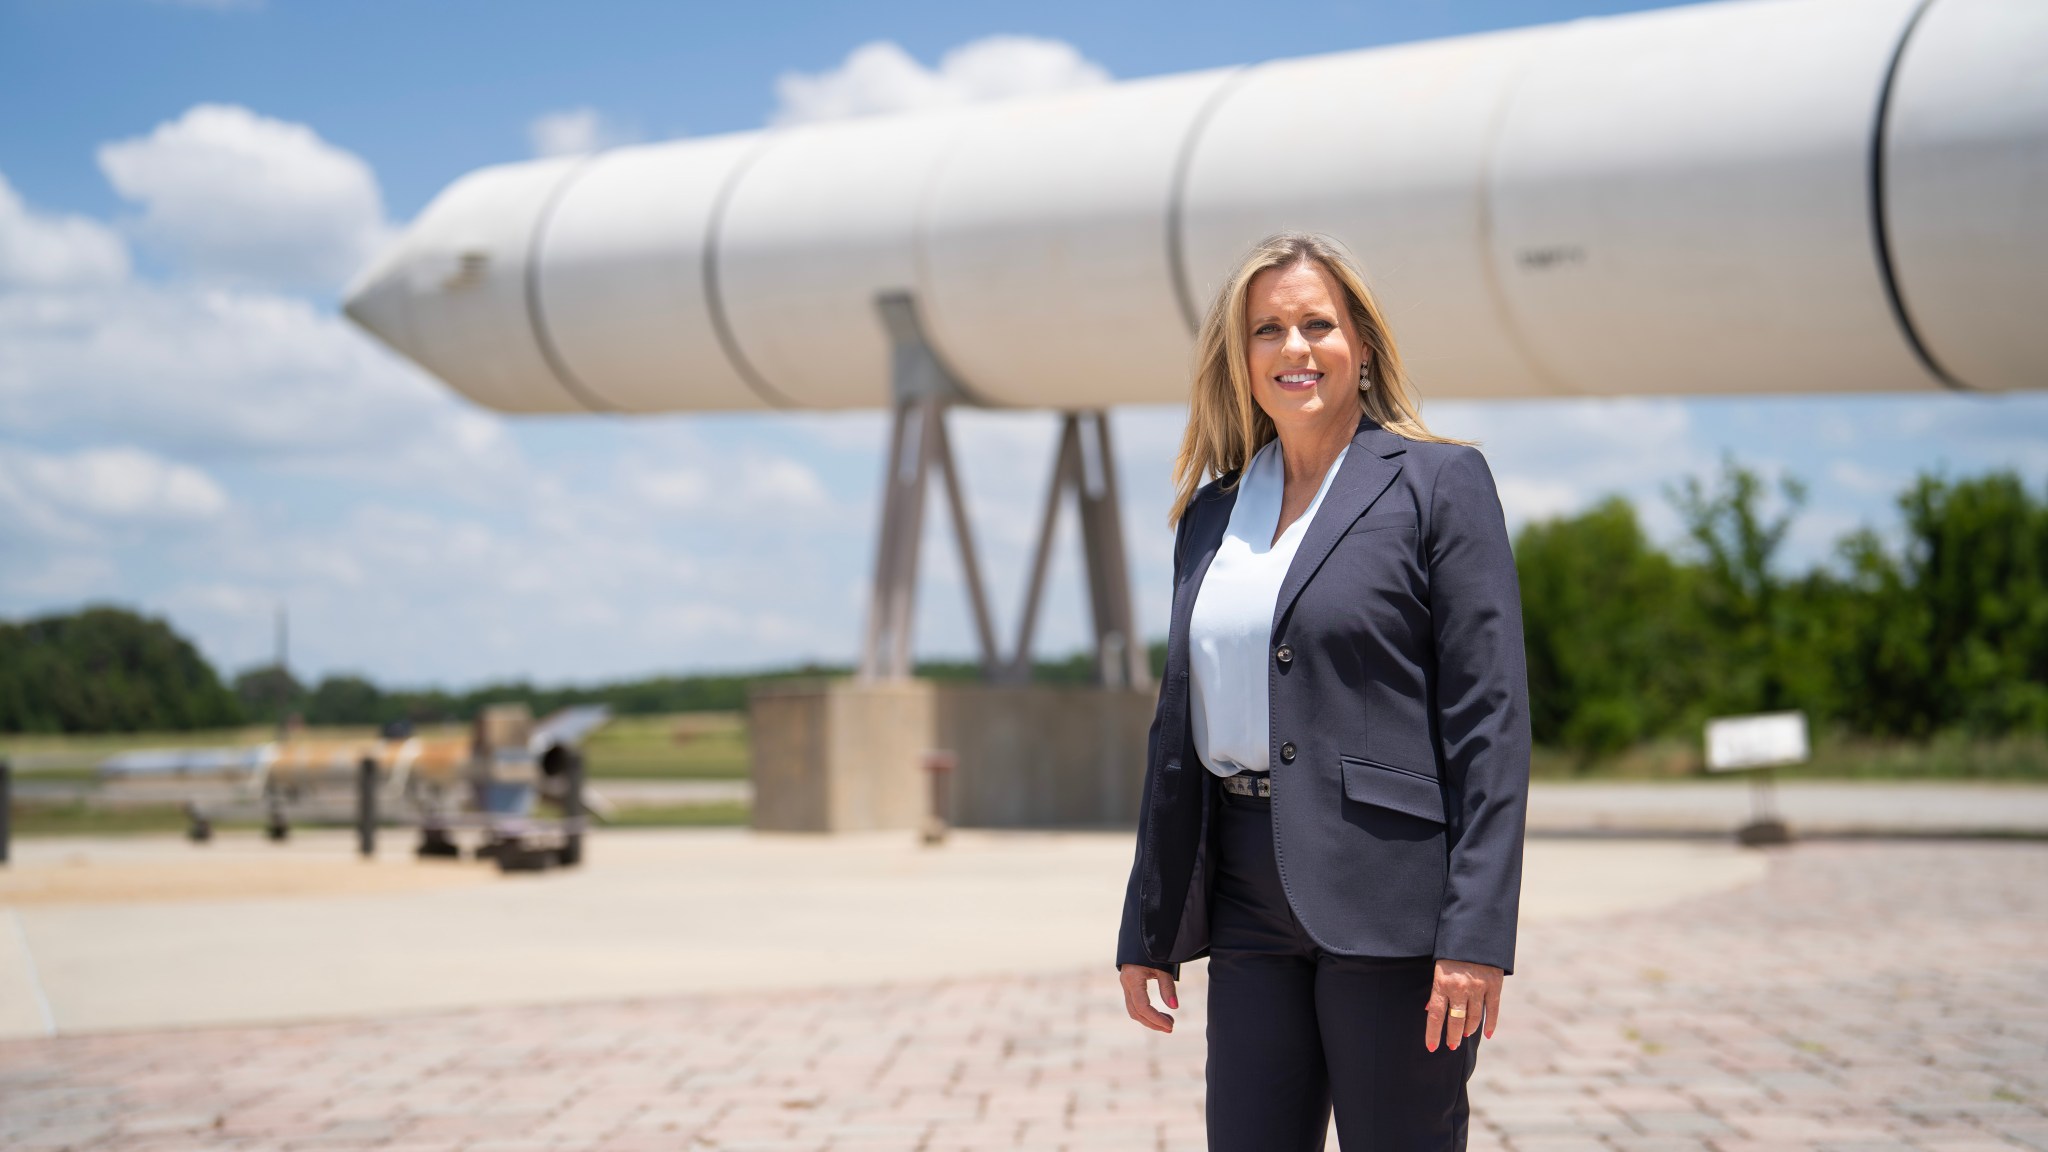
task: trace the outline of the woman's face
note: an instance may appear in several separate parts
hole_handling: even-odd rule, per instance
[[[1317,262],[1311,260],[1258,272],[1248,286],[1246,305],[1247,358],[1253,398],[1282,432],[1303,429],[1334,420],[1354,425],[1360,410],[1358,390],[1359,372],[1366,353],[1345,306],[1342,286]]]

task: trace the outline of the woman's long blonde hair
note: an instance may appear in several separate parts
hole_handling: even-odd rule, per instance
[[[1255,453],[1277,435],[1272,421],[1253,399],[1247,361],[1245,317],[1249,284],[1262,271],[1315,261],[1343,287],[1351,321],[1361,335],[1371,367],[1372,386],[1359,395],[1365,414],[1385,429],[1413,441],[1464,443],[1432,433],[1425,425],[1390,330],[1355,261],[1336,240],[1315,233],[1285,232],[1266,238],[1251,249],[1212,302],[1198,335],[1188,422],[1172,473],[1176,492],[1168,523],[1176,525],[1205,479],[1243,469]]]

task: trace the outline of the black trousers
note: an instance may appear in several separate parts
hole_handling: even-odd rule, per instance
[[[1280,882],[1272,835],[1271,800],[1227,794],[1219,788],[1220,818],[1211,920],[1208,1005],[1207,1126],[1210,1152],[1319,1152],[1323,1147],[1332,1107],[1343,1152],[1463,1152],[1469,1116],[1465,1085],[1476,1063],[1479,1034],[1464,1038],[1455,1052],[1440,1044],[1434,1054],[1425,1048],[1425,1011],[1433,977],[1433,957],[1366,958],[1331,955],[1318,948],[1295,919]]]

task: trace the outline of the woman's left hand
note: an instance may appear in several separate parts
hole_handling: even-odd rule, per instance
[[[1440,959],[1435,962],[1433,988],[1427,1005],[1426,1048],[1433,1053],[1441,1042],[1456,1051],[1464,1038],[1481,1029],[1483,1016],[1485,1036],[1491,1039],[1497,1024],[1504,974],[1501,968],[1480,964]]]

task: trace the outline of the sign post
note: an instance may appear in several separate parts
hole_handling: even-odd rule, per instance
[[[930,750],[924,755],[923,766],[928,778],[930,807],[921,832],[921,841],[928,846],[937,846],[945,841],[950,825],[952,805],[951,797],[952,780],[958,765],[957,755],[949,750]]]
[[[374,859],[376,847],[377,821],[377,762],[373,757],[365,756],[358,763],[357,826],[359,855],[365,860]]]
[[[1775,800],[1773,768],[1780,765],[1802,763],[1809,759],[1810,747],[1807,718],[1802,711],[1789,711],[1711,719],[1705,727],[1706,765],[1711,772],[1748,771],[1756,773],[1751,778],[1752,813],[1750,822],[1737,830],[1737,840],[1748,847],[1785,844],[1791,842],[1790,830],[1779,814]]]

